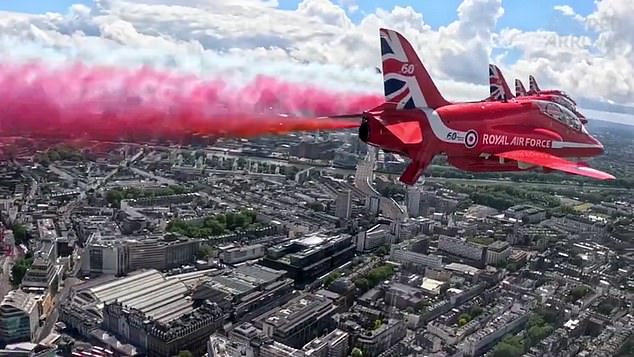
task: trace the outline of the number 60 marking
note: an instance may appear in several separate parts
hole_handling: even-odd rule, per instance
[[[410,64],[406,63],[402,65],[401,69],[401,73],[403,74],[410,75],[414,73],[415,67],[413,64]]]

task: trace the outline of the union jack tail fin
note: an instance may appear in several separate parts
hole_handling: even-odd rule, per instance
[[[523,84],[519,79],[515,79],[515,85],[516,97],[520,97],[528,95],[527,94],[527,92]]]
[[[513,94],[510,89],[501,71],[497,66],[493,64],[489,64],[489,71],[490,93],[490,99],[494,100],[498,100],[509,99],[514,98]]]
[[[534,77],[535,76],[529,75],[529,88],[530,92],[532,92],[536,94],[540,92],[541,91]]]
[[[396,31],[380,28],[380,36],[385,97],[386,102],[396,103],[398,109],[430,108],[435,109],[450,104],[440,93],[409,41]]]

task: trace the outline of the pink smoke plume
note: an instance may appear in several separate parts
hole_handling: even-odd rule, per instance
[[[195,135],[215,137],[251,137],[273,134],[282,134],[295,131],[332,130],[356,127],[359,123],[352,121],[316,118],[320,116],[360,112],[381,103],[382,96],[329,91],[309,85],[287,82],[260,75],[243,86],[227,78],[200,79],[195,76],[159,71],[146,67],[136,70],[107,67],[90,67],[80,64],[53,67],[42,63],[14,64],[0,64],[0,136],[26,136],[34,138],[109,140],[182,140]]]

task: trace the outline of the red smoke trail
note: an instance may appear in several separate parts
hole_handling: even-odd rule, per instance
[[[356,127],[359,123],[350,121],[316,119],[317,116],[359,112],[381,102],[380,96],[332,92],[306,85],[295,84],[261,76],[244,85],[236,82],[218,78],[203,80],[194,76],[157,71],[146,67],[136,70],[86,66],[79,64],[54,68],[38,63],[24,64],[0,64],[0,136],[26,136],[34,138],[103,140],[108,141],[186,140],[194,136],[221,137],[250,137],[299,131],[330,130]],[[275,113],[286,113],[290,116],[280,116]]]

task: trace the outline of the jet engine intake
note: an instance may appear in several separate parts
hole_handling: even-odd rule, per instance
[[[368,143],[368,139],[370,134],[370,130],[368,122],[368,118],[365,116],[363,116],[360,127],[359,128],[359,138],[362,142],[367,143]]]

